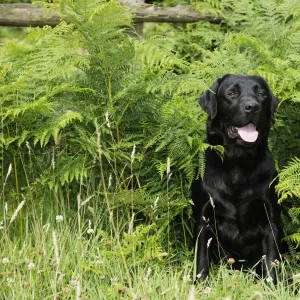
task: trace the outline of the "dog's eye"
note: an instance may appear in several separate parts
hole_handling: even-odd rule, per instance
[[[236,94],[236,91],[232,90],[228,90],[230,91],[227,91],[226,95],[227,93],[227,96],[232,97],[236,96],[237,92]]]
[[[259,97],[263,97],[264,98],[266,96],[264,91],[260,90],[257,92],[257,94]]]

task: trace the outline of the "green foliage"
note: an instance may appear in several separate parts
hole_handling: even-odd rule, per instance
[[[261,1],[210,0],[189,3],[202,12],[222,15],[223,19],[220,24],[201,22],[190,24],[155,24],[145,28],[145,36],[141,41],[134,37],[131,13],[115,1],[57,0],[51,5],[46,2],[37,2],[48,9],[59,9],[72,23],[62,22],[54,28],[48,27],[31,29],[25,39],[8,41],[0,50],[0,78],[1,130],[0,134],[2,187],[1,200],[9,203],[8,210],[10,216],[23,197],[34,206],[38,206],[42,217],[63,211],[74,218],[78,212],[78,194],[91,201],[91,208],[96,205],[102,213],[99,217],[109,229],[102,236],[102,240],[116,239],[121,259],[129,259],[132,248],[140,262],[149,256],[158,258],[161,251],[173,251],[170,255],[186,256],[186,246],[191,238],[189,191],[192,180],[204,174],[205,164],[204,153],[208,146],[204,143],[206,114],[199,108],[196,99],[219,77],[227,73],[258,74],[266,78],[279,100],[279,106],[270,144],[280,169],[293,157],[300,157],[299,141],[300,85],[299,12],[295,0]],[[297,179],[299,175],[299,160],[295,159],[288,167],[280,172],[278,190],[293,222],[285,221],[289,240],[299,245],[299,195]],[[136,227],[129,233],[125,234],[131,220]],[[222,157],[223,149],[218,145],[215,149]],[[19,231],[22,235],[23,226],[20,220]],[[7,217],[1,206],[5,224]],[[117,216],[115,221],[110,221],[111,216]],[[18,230],[14,223],[11,230]],[[79,226],[83,225],[77,215]],[[7,172],[11,163],[11,173]]]
[[[298,158],[294,158],[286,167],[282,169],[279,175],[279,182],[277,186],[276,187],[277,192],[281,194],[281,198],[279,200],[280,202],[290,197],[296,196],[296,197],[300,198],[300,159]]]
[[[237,299],[265,298],[280,299],[299,299],[299,275],[293,258],[290,263],[280,264],[277,270],[279,280],[276,288],[266,284],[252,273],[241,272],[232,270],[228,263],[224,263],[214,271],[214,275],[209,278],[208,282],[191,287],[193,280],[190,275],[193,269],[192,256],[182,259],[178,265],[175,260],[171,261],[164,252],[160,252],[158,257],[147,256],[141,257],[144,252],[140,250],[134,254],[139,255],[134,259],[132,245],[140,245],[142,237],[145,243],[154,244],[150,238],[157,238],[156,234],[151,234],[149,230],[156,231],[155,226],[139,225],[131,234],[127,234],[121,249],[126,249],[127,256],[124,262],[121,257],[121,251],[116,238],[111,236],[109,225],[101,218],[109,212],[95,209],[98,218],[90,216],[92,233],[87,233],[89,223],[83,223],[81,231],[73,221],[74,217],[65,216],[60,223],[48,219],[45,225],[37,212],[37,206],[30,210],[30,216],[25,221],[24,228],[26,229],[22,239],[10,237],[8,232],[0,245],[1,257],[0,269],[1,279],[0,299],[29,299],[52,298],[52,294],[59,295],[64,299],[86,298],[91,299],[153,299],[185,299],[194,287],[196,296],[204,293],[206,299],[224,298],[230,295],[235,295]],[[129,276],[126,270],[126,266],[131,268]],[[293,277],[293,281],[287,285],[287,280]]]
[[[284,216],[285,225],[285,230],[287,234],[285,239],[293,243],[298,247],[300,246],[300,209],[298,204],[300,196],[300,158],[294,158],[289,162],[287,166],[282,169],[278,176],[279,182],[276,187],[277,192],[280,196],[279,202],[286,201],[290,208],[288,211],[288,215]]]

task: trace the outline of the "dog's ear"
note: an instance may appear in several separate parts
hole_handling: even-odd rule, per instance
[[[278,100],[277,99],[272,92],[270,88],[269,89],[270,101],[271,101],[270,105],[271,111],[271,121],[273,122],[275,119],[275,112],[277,108],[278,104]]]
[[[271,119],[272,123],[275,119],[275,113],[278,105],[278,101],[277,98],[276,98],[271,90],[271,89],[269,85],[266,81],[266,80],[259,76],[265,83],[267,87],[270,101],[270,105]]]
[[[214,119],[216,117],[217,113],[217,93],[219,85],[222,79],[223,78],[220,78],[215,81],[215,82],[211,87],[211,88],[203,93],[198,100],[198,102],[204,111],[210,115],[211,119]]]

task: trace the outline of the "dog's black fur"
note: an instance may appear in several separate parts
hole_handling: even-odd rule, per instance
[[[206,163],[204,176],[202,180],[194,180],[192,187],[193,211],[195,220],[194,237],[196,242],[197,268],[198,279],[203,280],[208,276],[211,260],[214,258],[218,260],[231,258],[235,260],[234,267],[246,269],[258,265],[257,273],[265,277],[270,275],[275,285],[277,281],[273,263],[280,258],[282,231],[280,210],[272,181],[276,175],[273,159],[268,147],[268,137],[277,105],[277,101],[263,77],[234,75],[227,74],[215,82],[198,100],[201,106],[209,115],[207,123],[207,137],[206,142],[211,145],[222,145],[225,151],[223,159],[213,150],[206,150]],[[258,139],[253,142],[244,141],[233,129],[245,126],[250,122],[254,124],[258,133]]]

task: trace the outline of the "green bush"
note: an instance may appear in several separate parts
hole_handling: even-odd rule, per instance
[[[288,165],[279,175],[278,192],[288,213],[285,218],[287,239],[294,242],[291,251],[299,244],[300,221],[298,181],[300,166],[298,158],[287,164],[294,157],[300,157],[298,142],[300,102],[300,54],[299,7],[294,0],[274,1],[251,1],[219,0],[190,3],[198,11],[219,14],[223,17],[221,24],[202,22],[190,24],[158,24],[145,28],[145,39],[136,39],[132,33],[132,13],[114,1],[82,1],[60,0],[53,3],[72,23],[62,22],[54,28],[48,27],[31,29],[25,39],[11,41],[1,48],[0,56],[1,148],[1,172],[2,176],[1,209],[5,231],[11,238],[23,235],[27,228],[22,217],[11,223],[16,207],[25,201],[24,211],[28,217],[52,222],[55,215],[63,214],[75,220],[81,229],[81,218],[98,213],[103,229],[99,235],[106,241],[111,234],[123,250],[122,259],[127,259],[133,245],[134,261],[145,262],[146,256],[159,258],[163,251],[171,252],[173,261],[189,254],[186,247],[191,238],[189,187],[193,178],[203,172],[205,165],[203,153],[207,147],[204,143],[206,116],[197,105],[196,98],[219,77],[227,73],[258,74],[266,78],[280,102],[270,142],[279,170]],[[216,151],[222,152],[222,147],[216,147]],[[137,238],[130,236],[133,231]],[[84,208],[88,202],[90,209]]]

